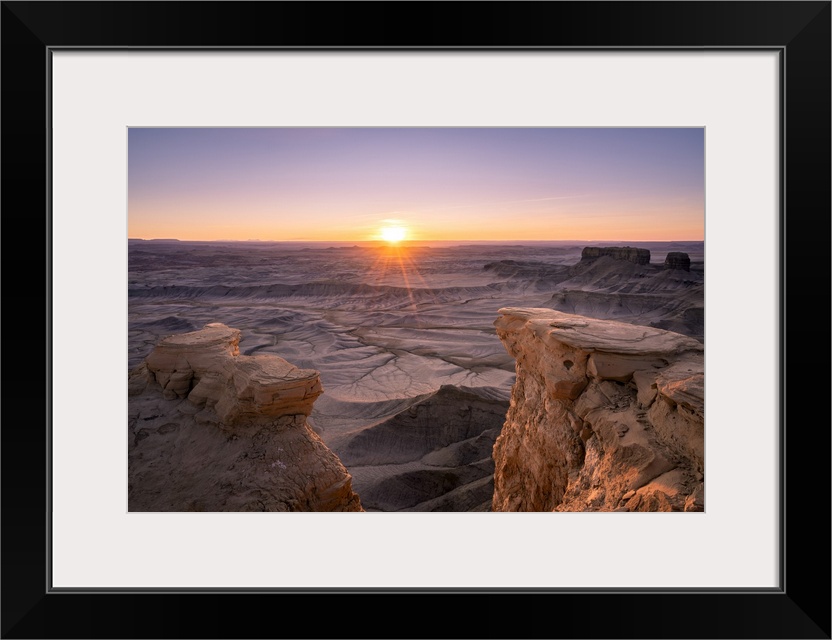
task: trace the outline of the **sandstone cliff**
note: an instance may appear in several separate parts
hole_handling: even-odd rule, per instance
[[[240,331],[215,322],[198,331],[166,337],[129,376],[129,479],[128,498],[130,511],[362,511],[359,497],[352,489],[352,479],[344,466],[305,422],[322,389],[317,371],[299,369],[275,355],[240,356],[239,351]]]
[[[516,380],[506,421],[494,447],[495,475],[493,511],[702,511],[704,507],[704,377],[702,344],[692,338],[659,329],[571,315],[547,309],[504,308],[495,324],[499,336],[516,362]]]

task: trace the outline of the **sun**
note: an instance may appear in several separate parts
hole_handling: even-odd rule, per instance
[[[407,234],[407,230],[405,227],[396,225],[397,226],[385,226],[380,229],[380,234],[383,240],[391,244],[395,244],[400,242],[406,238]]]

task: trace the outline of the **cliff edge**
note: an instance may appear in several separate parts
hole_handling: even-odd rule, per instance
[[[323,392],[317,371],[300,369],[274,355],[240,356],[239,351],[240,331],[215,322],[198,331],[170,336],[160,341],[148,357],[129,374],[128,510],[133,511],[363,511],[358,495],[352,490],[352,478],[341,462],[305,422],[317,397]]]
[[[495,324],[499,336],[516,362],[516,379],[505,424],[494,445],[495,485],[493,511],[704,511],[704,348],[697,340],[669,331],[533,308],[503,308]]]

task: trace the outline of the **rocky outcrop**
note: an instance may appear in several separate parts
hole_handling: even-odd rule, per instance
[[[493,511],[700,511],[704,509],[704,377],[702,344],[692,338],[659,329],[567,314],[547,309],[503,308],[495,324],[499,336],[516,362],[517,376],[506,421],[494,445],[495,479]]]
[[[664,269],[676,269],[690,272],[691,263],[689,255],[684,252],[669,252],[666,257],[664,264]]]
[[[316,398],[323,392],[317,370],[299,369],[275,355],[240,356],[239,351],[240,331],[216,322],[194,332],[166,337],[129,376],[129,511],[362,511],[359,497],[352,489],[352,480],[345,467],[306,423]]]
[[[535,306],[551,308],[566,313],[644,325],[684,334],[704,341],[704,274],[694,266],[694,270],[671,269],[659,264],[638,264],[609,256],[583,259],[570,267],[568,279],[552,282],[552,298]]]
[[[581,261],[590,261],[604,256],[608,256],[615,259],[628,261],[640,265],[646,265],[650,263],[650,252],[648,249],[628,247],[586,247],[582,250]]]

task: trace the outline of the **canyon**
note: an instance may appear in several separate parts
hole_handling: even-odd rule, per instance
[[[701,243],[599,248],[562,244],[433,247],[291,246],[268,243],[187,243],[130,241],[128,450],[130,510],[160,511],[696,511],[704,509],[704,272]]]

